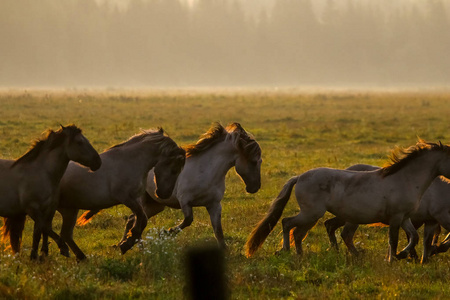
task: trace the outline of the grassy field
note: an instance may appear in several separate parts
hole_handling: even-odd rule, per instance
[[[47,128],[57,129],[60,124],[74,123],[83,129],[85,135],[99,152],[130,137],[141,129],[163,127],[179,145],[192,144],[215,120],[223,123],[238,122],[258,140],[263,152],[262,189],[254,195],[246,194],[244,185],[232,170],[228,174],[222,216],[225,235],[229,250],[226,256],[227,276],[232,299],[303,299],[308,298],[333,299],[384,298],[438,299],[450,296],[449,274],[450,264],[449,254],[440,254],[424,266],[408,259],[389,264],[385,261],[388,228],[361,227],[355,238],[358,247],[365,250],[360,258],[351,258],[340,241],[341,252],[330,250],[323,223],[328,214],[311,231],[304,244],[305,255],[301,258],[292,253],[274,256],[274,252],[280,247],[281,227],[277,226],[256,255],[249,259],[244,256],[243,246],[252,228],[264,215],[270,203],[290,177],[316,167],[345,168],[358,162],[383,166],[391,149],[397,146],[408,147],[416,142],[418,136],[428,141],[450,143],[450,92],[340,91],[323,91],[309,92],[292,90],[230,91],[122,91],[118,90],[16,91],[2,90],[0,94],[0,153],[2,158],[16,159],[29,148],[31,141]],[[130,212],[127,208],[119,206],[104,211],[89,224],[75,229],[75,240],[88,256],[88,261],[77,263],[74,257],[60,257],[56,245],[50,244],[50,256],[42,262],[29,261],[32,221],[27,222],[22,252],[14,257],[4,243],[0,252],[0,299],[184,299],[186,280],[184,269],[185,251],[190,247],[214,241],[212,229],[205,208],[194,209],[194,223],[175,237],[160,237],[159,233],[181,221],[181,211],[167,209],[150,221],[141,246],[137,246],[123,256],[112,245],[120,240],[126,217]],[[282,217],[295,215],[299,209],[295,200],[291,199]],[[61,221],[58,214],[53,222],[58,231]],[[406,245],[402,235],[402,246]]]

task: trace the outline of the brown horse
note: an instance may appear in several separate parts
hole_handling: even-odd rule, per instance
[[[88,172],[76,164],[70,163],[61,181],[60,198],[58,209],[63,218],[61,233],[61,238],[66,244],[61,249],[62,255],[69,255],[68,245],[75,254],[78,260],[87,258],[73,239],[73,230],[76,223],[78,211],[82,209],[91,210],[98,210],[108,208],[116,205],[123,204],[130,208],[136,216],[136,220],[127,234],[127,238],[119,244],[121,250],[123,254],[127,251],[136,243],[147,223],[147,218],[140,203],[139,199],[145,191],[148,173],[150,169],[154,168],[155,174],[156,194],[162,198],[169,198],[173,190],[178,177],[185,163],[185,150],[181,148],[169,137],[165,133],[163,129],[146,131],[132,137],[128,141],[112,147],[99,155],[103,163],[101,168],[96,173]]]
[[[381,222],[389,225],[389,252],[388,259],[390,263],[395,258],[405,258],[418,241],[418,235],[409,218],[419,204],[423,194],[437,176],[450,176],[450,147],[439,144],[427,143],[420,140],[417,144],[405,150],[401,149],[393,152],[391,164],[384,168],[375,171],[361,172],[324,168],[319,168],[308,171],[301,175],[292,178],[287,182],[278,196],[273,202],[267,214],[252,232],[246,244],[247,256],[253,255],[276,225],[289,198],[294,185],[296,185],[295,193],[301,212],[296,216],[283,219],[283,250],[290,250],[290,231],[294,228],[294,239],[298,254],[302,254],[302,242],[308,232],[327,211],[348,222],[356,224],[365,224]],[[402,252],[397,255],[398,235],[400,226],[404,229],[410,237],[410,242]]]
[[[0,160],[0,215],[4,217],[3,234],[5,240],[9,235],[13,252],[17,253],[20,249],[21,239],[25,221],[25,216],[29,215],[34,221],[33,243],[30,259],[36,259],[40,240],[42,234],[49,235],[59,243],[59,237],[52,229],[52,221],[58,202],[57,194],[60,181],[71,159],[72,160],[89,167],[93,172],[101,167],[101,160],[98,154],[86,138],[82,135],[81,130],[73,125],[66,127],[62,127],[57,131],[48,130],[45,137],[35,142],[32,148],[25,154],[17,160]]]

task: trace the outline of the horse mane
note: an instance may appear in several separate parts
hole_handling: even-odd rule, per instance
[[[227,131],[219,122],[215,122],[206,133],[202,134],[199,139],[195,144],[188,145],[183,148],[186,150],[186,157],[195,156],[209,149],[216,144],[226,139]]]
[[[157,128],[159,129],[141,130],[142,132],[131,137],[126,141],[108,148],[106,151],[122,147],[130,146],[143,141],[143,140],[150,141],[156,145],[160,148],[162,154],[170,154],[175,151],[173,155],[180,154],[184,155],[184,150],[177,145],[165,132],[163,128]]]
[[[196,143],[184,147],[186,151],[186,157],[195,156],[209,149],[218,143],[230,137],[234,139],[235,146],[242,151],[246,157],[261,156],[261,150],[257,141],[245,131],[239,123],[231,123],[225,129],[219,122],[215,122],[206,133],[202,134]]]
[[[235,140],[236,145],[243,153],[247,158],[256,157],[261,157],[261,149],[259,145],[254,138],[247,133],[242,127],[239,123],[231,123],[226,128],[227,132],[232,135],[236,135]]]
[[[51,150],[61,145],[67,137],[72,138],[77,134],[82,133],[81,129],[76,126],[72,124],[65,127],[61,126],[61,128],[56,132],[50,129],[44,131],[43,135],[40,139],[36,139],[31,146],[31,148],[23,155],[20,158],[16,159],[12,166],[13,167],[18,164],[25,163],[32,161],[37,158],[40,153],[45,149]]]
[[[410,148],[405,149],[398,147],[394,149],[389,157],[390,162],[385,166],[381,170],[383,178],[384,177],[391,175],[395,173],[407,165],[411,161],[425,153],[431,151],[446,151],[450,152],[450,147],[443,145],[440,141],[437,145],[437,143],[430,143],[420,139],[415,145],[408,147]]]

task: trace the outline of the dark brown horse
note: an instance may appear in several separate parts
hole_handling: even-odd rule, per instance
[[[82,135],[81,130],[73,125],[66,127],[62,127],[57,131],[48,130],[44,138],[37,141],[29,151],[17,160],[0,160],[0,215],[5,217],[3,232],[4,238],[10,237],[12,250],[16,253],[20,250],[21,238],[27,214],[34,220],[33,244],[31,254],[31,259],[36,259],[40,239],[42,234],[49,235],[59,243],[59,237],[52,229],[52,221],[58,202],[57,194],[60,181],[71,159],[95,171],[101,166],[101,160],[98,154],[86,138]]]
[[[169,198],[173,190],[178,177],[185,163],[185,150],[179,147],[170,137],[166,135],[163,129],[145,131],[132,137],[127,141],[111,148],[100,154],[103,163],[101,168],[95,173],[89,172],[78,165],[70,163],[61,181],[60,198],[58,209],[63,218],[61,233],[61,238],[71,249],[79,260],[87,258],[73,239],[73,230],[76,223],[78,211],[82,209],[93,210],[99,210],[122,204],[130,208],[137,218],[127,233],[127,237],[119,245],[123,254],[136,243],[147,223],[147,218],[140,203],[139,199],[145,191],[148,173],[150,169],[154,168],[155,174],[156,194],[162,198]],[[62,255],[68,255],[69,250],[65,244],[61,249]]]

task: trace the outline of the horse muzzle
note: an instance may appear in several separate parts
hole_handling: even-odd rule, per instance
[[[91,171],[95,171],[99,169],[101,167],[102,163],[100,156],[98,156],[98,158],[90,165],[90,169]]]
[[[163,191],[157,188],[155,192],[158,197],[158,198],[163,199],[167,199],[171,197],[172,193],[173,190],[169,191]]]
[[[261,185],[259,184],[255,185],[257,184],[251,186],[247,185],[246,187],[246,191],[249,193],[253,194],[259,191]]]

